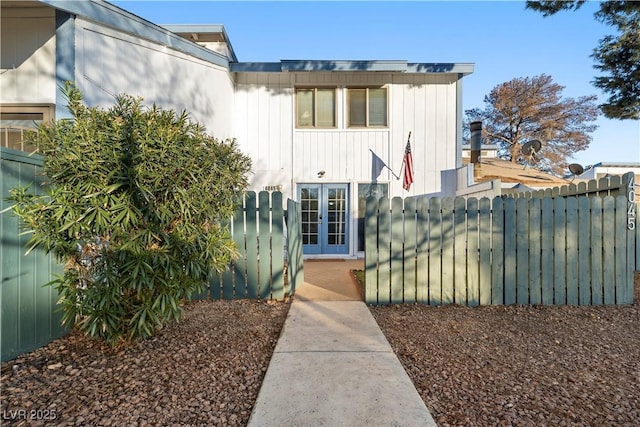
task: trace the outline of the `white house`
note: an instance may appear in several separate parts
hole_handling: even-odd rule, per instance
[[[455,195],[462,165],[462,79],[474,71],[471,63],[418,63],[403,61],[284,60],[267,63],[239,62],[222,25],[182,25],[161,27],[104,1],[1,1],[1,50],[0,105],[3,149],[28,150],[20,144],[20,128],[38,121],[69,116],[59,87],[64,81],[73,80],[82,92],[88,105],[112,105],[115,94],[126,93],[142,97],[147,104],[155,103],[164,108],[186,109],[217,138],[236,138],[241,149],[254,160],[251,190],[281,190],[283,195],[302,202],[304,253],[317,256],[357,256],[362,253],[364,202],[367,195],[409,196],[422,194]],[[408,192],[402,188],[401,169],[409,132],[414,168],[414,181]]]

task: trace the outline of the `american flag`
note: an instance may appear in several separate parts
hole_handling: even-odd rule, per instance
[[[413,160],[411,151],[410,140],[411,133],[410,131],[405,150],[404,159],[404,167],[403,188],[408,191],[410,187],[414,180],[413,171]]]

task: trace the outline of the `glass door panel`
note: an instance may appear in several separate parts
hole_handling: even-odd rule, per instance
[[[348,184],[300,184],[298,193],[302,209],[302,218],[303,250],[305,254],[348,254]]]

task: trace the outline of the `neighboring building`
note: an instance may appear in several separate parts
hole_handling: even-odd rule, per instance
[[[498,152],[499,146],[494,144],[481,144],[481,150],[480,155],[482,159],[494,158],[498,158]],[[462,155],[463,163],[468,163],[471,156],[471,144],[464,144],[462,147]]]
[[[585,167],[583,173],[575,177],[576,179],[581,181],[585,180],[598,179],[605,177],[617,175],[622,175],[628,172],[633,172],[635,177],[635,183],[640,184],[640,162],[601,162],[590,166]]]
[[[543,189],[556,187],[569,184],[571,180],[558,177],[531,167],[498,158],[481,158],[479,165],[475,163],[473,171],[475,183],[479,183],[500,180],[500,188],[504,190],[526,191]]]
[[[0,81],[0,103],[4,149],[28,150],[20,144],[21,129],[39,121],[69,117],[60,86],[69,79],[81,90],[88,105],[110,106],[117,94],[128,93],[165,108],[189,111],[193,119],[203,124],[217,138],[236,138],[241,149],[253,158],[254,170],[250,186],[253,191],[280,189],[285,196],[302,202],[304,250],[306,254],[356,256],[363,250],[361,222],[366,195],[406,196],[423,194],[456,195],[461,186],[462,166],[462,78],[474,71],[471,63],[411,63],[404,61],[285,60],[271,63],[239,62],[226,33],[221,25],[196,25],[158,26],[111,4],[99,0],[78,1],[45,0],[39,1],[1,1],[2,59]],[[413,184],[408,192],[402,189],[401,167],[409,131],[415,172]]]

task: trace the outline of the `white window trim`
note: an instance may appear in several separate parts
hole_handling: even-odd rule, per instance
[[[376,86],[368,85],[366,86],[348,86],[344,88],[345,109],[344,120],[345,120],[344,125],[347,129],[390,129],[390,113],[389,115],[390,96],[389,85]],[[369,89],[386,89],[386,120],[385,118],[386,125],[381,126],[379,125],[369,125]],[[350,125],[350,89],[366,89],[365,102],[365,119],[366,123],[365,126],[354,126]]]

